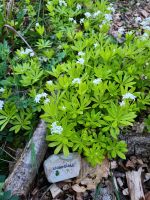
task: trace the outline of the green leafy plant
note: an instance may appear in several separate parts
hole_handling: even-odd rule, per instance
[[[47,135],[46,139],[50,148],[57,154],[61,152],[66,156],[72,151],[77,151],[84,156],[93,166],[102,162],[105,156],[112,158],[119,157],[125,160],[125,154],[127,150],[125,142],[119,140],[119,136],[120,132],[124,132],[125,127],[130,128],[138,116],[141,110],[146,110],[150,103],[150,94],[149,90],[150,80],[150,49],[149,32],[145,30],[146,38],[129,32],[125,34],[124,42],[120,43],[109,35],[109,29],[111,24],[114,8],[106,0],[102,1],[96,0],[63,0],[65,1],[55,0],[37,1],[33,3],[29,0],[21,0],[15,2],[14,6],[7,15],[5,4],[2,4],[3,9],[0,9],[0,24],[3,28],[0,32],[0,39],[3,41],[0,46],[0,111],[1,142],[10,136],[18,141],[22,134],[29,135],[35,127],[40,117],[45,120],[47,127]],[[118,35],[118,40],[121,36],[122,35]]]

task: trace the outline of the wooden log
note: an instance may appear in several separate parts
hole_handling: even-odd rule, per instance
[[[44,158],[47,149],[47,145],[45,140],[46,132],[46,127],[44,121],[40,121],[40,122],[33,135],[33,136],[28,143],[25,148],[21,156],[15,165],[13,170],[6,180],[4,186],[4,190],[6,191],[11,190],[12,194],[18,195],[19,196],[23,198],[25,198],[28,193],[38,171],[38,169],[40,165]]]
[[[145,200],[145,198],[142,186],[141,180],[141,176],[142,168],[141,168],[137,171],[130,171],[126,172],[126,176],[127,182],[128,187],[131,200]]]
[[[128,151],[127,155],[132,155],[139,156],[141,155],[143,157],[150,157],[150,135],[141,136],[141,134],[138,135],[128,134],[127,135],[121,136],[121,139],[125,140],[127,143],[128,147]]]

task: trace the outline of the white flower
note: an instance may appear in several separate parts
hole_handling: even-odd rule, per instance
[[[72,84],[76,84],[76,83],[80,84],[81,80],[80,78],[75,78],[74,80],[73,78]]]
[[[98,85],[101,81],[102,83],[102,79],[100,78],[95,79],[93,81],[94,85]]]
[[[50,131],[51,129],[51,134],[61,134],[63,130],[63,127],[62,126],[58,126],[57,123],[58,122],[53,122],[51,126],[51,127]]]
[[[53,83],[54,82],[50,80],[46,82],[48,85],[52,85]]]
[[[79,4],[78,3],[76,9],[79,10],[81,10],[81,5]]]
[[[102,11],[98,11],[94,13],[93,16],[95,19],[101,12]]]
[[[80,24],[83,24],[84,20],[84,18],[81,18],[80,20]]]
[[[136,17],[135,20],[136,23],[138,23],[142,21],[142,18],[140,17]]]
[[[2,93],[6,90],[4,88],[0,88],[0,92]]]
[[[32,49],[27,48],[26,47],[25,52],[27,54],[28,54],[34,51],[30,50]]]
[[[114,14],[115,10],[114,8],[110,6],[110,7],[107,8],[107,10],[112,11]]]
[[[33,52],[32,52],[30,53],[30,57],[32,57],[36,54]]]
[[[136,96],[135,96],[132,94],[128,92],[129,93],[127,93],[123,95],[123,99],[130,99],[135,100]]]
[[[95,49],[98,45],[98,43],[95,43],[94,45]]]
[[[36,103],[39,103],[42,97],[46,98],[48,94],[44,92],[40,94],[37,94],[35,98],[36,99],[34,99]]]
[[[37,94],[34,100],[35,100],[36,103],[39,103],[41,98],[41,95],[39,94]]]
[[[36,27],[40,26],[39,25],[38,21],[36,24]]]
[[[112,19],[112,15],[110,14],[105,14],[105,18],[107,21],[111,21]]]
[[[62,110],[66,110],[66,107],[64,106],[62,106]]]
[[[44,92],[40,94],[42,98],[43,97],[47,97],[48,94]]]
[[[74,19],[72,18],[68,18],[70,19],[68,20],[72,22]]]
[[[125,104],[125,102],[123,101],[119,103],[121,105],[119,106],[124,106]]]
[[[77,63],[78,63],[82,65],[84,64],[84,59],[83,58],[79,58],[77,61]]]
[[[62,6],[67,6],[67,3],[63,0],[59,0],[59,5]]]
[[[118,30],[118,32],[121,36],[125,31],[126,30],[122,27],[121,26]]]
[[[77,23],[76,20],[73,20],[73,23],[76,24]]]
[[[86,54],[84,52],[80,51],[79,53],[78,51],[78,56],[84,56]]]
[[[1,111],[4,105],[4,101],[2,100],[0,100],[0,109]]]
[[[91,17],[91,13],[87,12],[84,14],[87,18]]]
[[[50,100],[51,99],[47,98],[44,100],[44,104],[46,104],[50,102]]]

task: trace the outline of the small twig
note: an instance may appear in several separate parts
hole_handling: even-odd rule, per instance
[[[0,147],[1,150],[3,151],[13,159],[16,160],[16,158],[14,157],[4,149]]]
[[[29,48],[35,53],[32,48],[24,38],[24,37],[11,26],[7,24],[6,24],[2,27],[5,27],[16,33],[24,42],[28,47]]]
[[[49,189],[50,189],[51,186],[51,184],[43,194],[41,198],[39,199],[42,200],[44,196],[45,196]]]
[[[13,161],[10,161],[0,158],[0,160],[8,163],[13,163]]]
[[[15,153],[16,153],[16,150],[12,149],[12,148],[7,146],[7,148]]]

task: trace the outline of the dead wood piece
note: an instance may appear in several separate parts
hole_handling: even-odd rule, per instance
[[[32,138],[30,140],[26,146],[21,156],[14,167],[14,168],[12,172],[8,177],[5,182],[4,187],[5,191],[11,190],[12,194],[18,195],[19,196],[24,197],[28,194],[30,187],[31,186],[38,171],[38,169],[45,155],[47,149],[47,145],[45,140],[46,132],[46,127],[44,121],[41,121],[35,131]]]
[[[129,192],[131,199],[132,200],[145,200],[144,194],[141,181],[141,176],[142,168],[141,168],[137,171],[130,171],[126,172],[127,185],[128,185]]]
[[[143,157],[150,157],[150,136],[133,135],[128,135],[128,134],[124,136],[121,136],[121,139],[125,140],[127,142],[128,148],[128,153],[126,154],[131,155],[139,156],[141,155]]]

